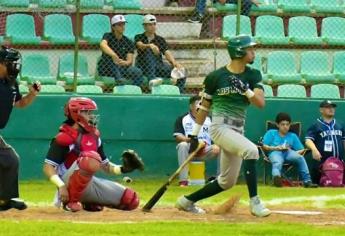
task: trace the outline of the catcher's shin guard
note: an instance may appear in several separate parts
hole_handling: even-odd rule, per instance
[[[127,188],[124,192],[121,199],[120,204],[117,208],[123,210],[128,210],[128,211],[136,209],[139,205],[139,198],[137,194],[131,189]]]
[[[93,175],[96,171],[100,169],[101,165],[101,159],[98,153],[93,151],[88,152],[82,152],[78,160],[79,169],[73,172],[69,180],[68,188],[69,196],[69,203],[67,204],[67,208],[72,211],[78,211],[82,208],[79,202],[82,195],[88,184],[91,180]]]

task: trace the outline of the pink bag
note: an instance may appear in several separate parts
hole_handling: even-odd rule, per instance
[[[342,161],[335,157],[330,157],[322,164],[321,169],[321,171],[320,186],[327,187],[343,187],[344,185],[344,164]]]

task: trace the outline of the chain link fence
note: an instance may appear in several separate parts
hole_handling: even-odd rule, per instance
[[[229,58],[226,47],[227,39],[238,34],[250,34],[258,41],[256,60],[251,66],[262,71],[266,97],[321,98],[344,98],[345,68],[344,64],[345,54],[345,20],[344,16],[345,2],[340,0],[157,0],[1,0],[0,27],[0,41],[3,45],[19,49],[22,54],[22,70],[18,78],[23,92],[27,91],[27,86],[37,80],[42,81],[44,93],[62,93],[66,92],[116,94],[157,94],[162,95],[194,94],[201,90],[204,77],[213,70],[229,63]]]

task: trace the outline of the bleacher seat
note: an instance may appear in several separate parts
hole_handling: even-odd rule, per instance
[[[223,18],[222,35],[222,36],[224,39],[228,39],[235,36],[236,34],[236,28],[237,16],[235,15],[228,15]],[[247,16],[241,15],[240,18],[240,34],[243,34],[252,35],[251,25],[250,18]]]
[[[309,51],[307,52],[302,52],[301,55],[301,70],[300,72],[302,76],[302,80],[303,78],[307,84],[330,83],[334,83],[335,79],[334,75],[330,73],[330,71],[327,53],[319,51]]]
[[[78,93],[89,94],[101,94],[103,93],[102,88],[96,85],[78,85],[76,89],[77,94]]]
[[[104,0],[80,0],[80,4],[81,8],[85,8],[98,9],[102,9],[104,5]]]
[[[5,34],[10,40],[12,44],[34,45],[36,45],[40,44],[41,38],[36,36],[35,29],[35,25],[33,16],[25,14],[12,14],[7,16],[6,21],[6,30]]]
[[[263,84],[265,85],[263,85],[264,91],[264,96],[267,97],[273,97],[273,91],[271,86]]]
[[[284,32],[284,28],[283,19],[279,17],[275,16],[266,15],[264,16],[260,16],[256,19],[255,34],[255,38],[260,44],[269,45],[285,45],[289,43],[289,37],[286,37]]]
[[[300,83],[301,81],[301,75],[297,73],[295,60],[294,56],[291,52],[285,51],[276,51],[268,54],[267,63],[267,79],[272,81],[273,84],[296,83]]]
[[[39,0],[38,2],[38,6],[42,8],[64,8],[66,5],[67,4],[67,0]]]
[[[58,79],[64,81],[67,85],[71,85],[73,84],[74,68],[74,55],[73,53],[70,53],[63,55],[59,58],[58,73]],[[95,81],[94,82],[94,77],[91,76],[88,71],[88,64],[87,59],[84,55],[80,54],[78,56],[78,65],[77,84],[80,85],[93,85]]]
[[[237,4],[228,3],[224,4],[219,4],[221,3],[217,2],[215,3],[214,3],[213,7],[217,9],[219,11],[233,11],[233,12],[237,10]]]
[[[25,94],[29,93],[29,89],[26,85],[20,84],[19,84],[18,88],[19,86],[19,91],[21,94]]]
[[[141,95],[142,93],[142,91],[140,87],[139,86],[131,85],[123,85],[121,86],[115,86],[113,90],[113,94],[122,95]]]
[[[338,0],[311,0],[311,8],[318,13],[343,13],[344,9],[344,6],[340,5]]]
[[[306,98],[306,92],[305,87],[301,85],[291,84],[286,84],[278,86],[277,95],[278,97],[289,98]]]
[[[292,17],[289,19],[288,34],[292,43],[302,45],[318,45],[322,44],[322,40],[317,34],[317,30],[316,21],[314,18],[305,16],[299,16],[295,17]]]
[[[106,32],[110,32],[111,29],[109,17],[107,15],[95,14],[88,14],[90,15],[86,15],[83,17],[82,30],[82,38],[91,44],[99,44],[102,39],[104,33]]]
[[[329,45],[339,45],[337,46],[345,45],[345,19],[341,17],[327,17],[322,20],[321,35],[322,38],[324,42],[325,42]]]
[[[261,4],[260,5],[258,8],[254,3],[252,6],[251,11],[266,12],[276,12],[278,8],[276,1],[272,0],[259,0],[257,1]]]
[[[345,84],[345,51],[341,51],[339,52],[335,52],[333,55],[333,73],[336,79],[337,84],[338,83]]]
[[[142,15],[132,14],[128,14],[124,16],[127,22],[125,29],[124,35],[126,35],[129,39],[134,40],[135,35],[140,34],[144,32],[143,23],[143,17]]]
[[[65,91],[64,87],[63,87],[59,85],[41,85],[41,87],[40,94],[44,94],[57,93],[65,93]]]
[[[74,44],[75,40],[75,38],[73,34],[72,26],[72,22],[70,16],[62,14],[53,14],[45,16],[44,21],[44,37],[50,42],[54,44],[64,44],[62,45],[70,44]]]
[[[310,6],[308,5],[306,0],[278,0],[278,7],[283,10],[284,13],[288,13],[286,12],[293,13],[310,12]]]
[[[48,57],[44,55],[38,54],[28,54],[30,55],[25,55],[23,56],[22,67],[20,74],[21,80],[24,80],[31,84],[36,81],[40,81],[43,84],[56,84],[56,80],[55,77],[51,76],[50,69],[50,65]]]
[[[142,5],[140,0],[116,0],[114,1],[113,2],[113,8],[116,9],[136,9],[138,10],[142,8]]]
[[[318,85],[313,85],[311,88],[311,97],[313,98],[332,99],[338,99],[340,98],[340,94],[339,89],[337,85],[329,84],[316,84]]]
[[[28,8],[30,3],[30,0],[2,0],[2,2],[1,2],[3,6],[8,7],[15,7]]]
[[[178,87],[173,85],[158,85],[160,86],[156,86],[152,87],[152,92],[150,92],[154,95],[180,95],[180,92]]]

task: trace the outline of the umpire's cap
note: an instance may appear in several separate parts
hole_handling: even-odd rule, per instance
[[[229,39],[227,47],[228,51],[229,54],[231,59],[241,58],[245,56],[247,54],[246,53],[245,49],[249,47],[255,46],[256,44],[255,40],[250,36],[248,35],[239,35]]]
[[[335,108],[337,105],[331,101],[329,100],[325,100],[321,102],[320,105],[321,109],[323,107],[331,107]]]
[[[13,62],[18,60],[20,59],[20,55],[19,51],[16,50],[12,48],[8,48],[4,46],[1,46],[0,53],[0,62],[5,61],[9,61]]]

